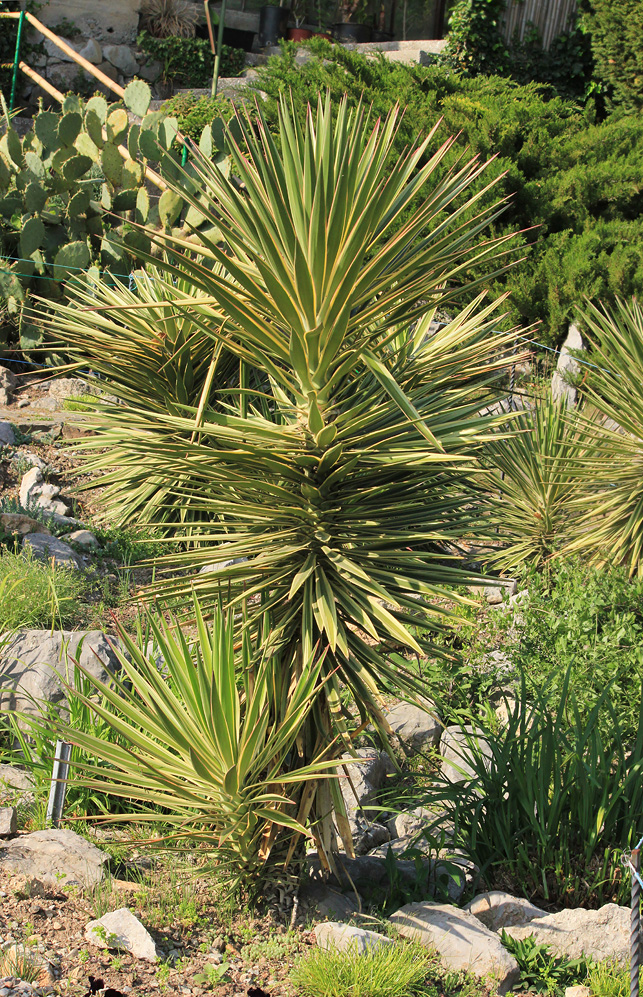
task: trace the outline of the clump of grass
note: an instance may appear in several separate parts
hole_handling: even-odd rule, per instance
[[[605,961],[590,964],[585,984],[589,987],[592,997],[628,997],[630,990],[630,980],[628,970],[622,968],[616,963],[612,961]]]
[[[95,410],[97,400],[96,396],[88,393],[66,398],[64,399],[62,404],[63,410],[73,412],[85,412]]]
[[[6,551],[0,558],[0,632],[9,631],[19,627],[47,627],[57,623],[61,625],[78,619],[83,613],[80,602],[86,590],[87,584],[85,577],[79,572],[47,562],[40,562],[27,553],[13,553]]]
[[[326,950],[316,948],[296,965],[291,973],[291,980],[303,997],[318,997],[322,994],[326,997],[412,997],[421,993],[428,973],[434,963],[430,955],[422,946],[415,944],[395,944],[360,953],[355,944],[343,951],[332,948]]]
[[[0,954],[0,977],[7,977],[11,976],[29,983],[35,982],[39,978],[40,970],[30,953],[21,945],[13,945]]]

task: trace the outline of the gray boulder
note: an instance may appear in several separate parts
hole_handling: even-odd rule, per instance
[[[31,553],[36,560],[47,562],[52,562],[56,565],[79,570],[83,567],[83,562],[70,546],[63,541],[55,537],[41,533],[31,533],[24,536],[22,542],[22,548],[27,553]]]
[[[7,368],[0,366],[0,404],[5,406],[11,403],[12,399],[13,393],[18,384],[18,379],[16,375]]]
[[[42,470],[34,465],[22,478],[19,495],[21,505],[26,509],[36,506],[49,513],[53,513],[65,516],[69,511],[67,506],[59,497],[61,489],[57,486],[45,482]]]
[[[325,922],[316,926],[314,930],[315,939],[318,946],[323,949],[335,949],[342,951],[349,949],[355,949],[358,953],[363,954],[377,949],[396,944],[392,939],[380,933],[337,922]]]
[[[17,812],[14,806],[0,808],[0,838],[6,838],[13,837],[17,832]]]
[[[478,735],[474,727],[470,725],[455,725],[446,728],[442,735],[440,746],[442,757],[441,775],[451,783],[468,782],[474,777],[470,742],[472,738],[485,759],[486,768],[489,769],[491,756],[491,748],[488,742]]]
[[[10,875],[20,875],[29,878],[35,877],[48,886],[57,886],[63,890],[70,885],[90,887],[100,882],[103,876],[103,867],[110,857],[98,848],[70,830],[64,829],[50,829],[19,836],[9,841],[0,841],[0,870]]]
[[[356,853],[361,856],[377,845],[388,839],[389,835],[386,828],[374,821],[378,791],[383,785],[388,775],[395,771],[393,763],[387,754],[375,748],[362,748],[355,751],[355,756],[347,754],[342,756],[343,767],[339,769],[340,785],[353,838]]]
[[[13,428],[10,422],[6,421],[0,421],[0,448],[6,445],[13,446],[15,443],[15,436]]]
[[[103,48],[103,54],[104,58],[122,73],[125,77],[135,76],[138,72],[138,64],[130,48],[125,45],[105,45]]]
[[[388,918],[402,936],[418,942],[428,948],[437,950],[442,964],[446,970],[466,971],[480,978],[493,978],[499,995],[507,993],[519,979],[520,972],[517,962],[503,947],[498,936],[487,928],[473,915],[450,905],[421,902],[406,905]]]
[[[523,926],[509,927],[505,930],[513,938],[521,940],[533,934],[537,943],[549,945],[553,953],[570,959],[576,959],[584,955],[596,961],[611,960],[624,967],[629,963],[630,908],[608,903],[598,910],[568,909],[533,920]]]
[[[356,886],[364,891],[387,887],[389,880],[387,857],[388,846],[384,845],[365,855],[358,855],[352,860],[343,851],[337,855],[338,877],[331,875],[328,882],[346,889]],[[451,900],[458,901],[464,892],[469,877],[468,873],[474,869],[471,863],[457,857],[446,857],[446,852],[435,858],[426,858],[420,862],[426,878],[426,897],[446,894]],[[418,872],[415,860],[398,858],[396,862],[396,874],[401,882],[417,886]],[[315,851],[307,855],[306,863],[309,879],[314,883],[326,882],[326,875]]]
[[[96,947],[122,950],[127,951],[136,958],[152,963],[158,961],[154,940],[147,930],[134,914],[127,908],[122,908],[106,914],[99,919],[89,922],[85,929],[85,938]]]
[[[58,704],[64,708],[68,701],[60,676],[68,673],[72,683],[74,673],[73,659],[78,659],[81,665],[102,681],[107,681],[110,675],[118,671],[119,663],[106,635],[99,631],[78,632],[70,631],[20,630],[5,639],[0,649],[0,712],[11,710],[34,714],[38,712],[38,704]],[[112,643],[118,645],[117,639],[112,637]]]
[[[439,740],[442,726],[434,705],[428,701],[424,700],[421,705],[415,705],[404,702],[397,703],[392,709],[385,713],[385,718],[394,732],[405,743],[411,747],[420,750],[426,750],[436,745]]]
[[[536,919],[546,917],[546,913],[523,898],[517,897],[502,891],[489,891],[478,895],[462,908],[478,918],[486,927],[495,932],[499,932],[509,927],[521,926],[530,923]]]
[[[27,769],[3,763],[0,766],[0,794],[3,789],[16,790],[24,792],[28,792],[33,788],[34,782],[33,776]]]
[[[97,548],[101,545],[93,532],[84,529],[80,529],[67,534],[65,540],[71,541],[84,548]]]
[[[360,905],[354,892],[344,893],[323,883],[306,883],[300,889],[300,901],[305,907],[309,915],[315,918],[345,921],[349,919],[360,910]]]

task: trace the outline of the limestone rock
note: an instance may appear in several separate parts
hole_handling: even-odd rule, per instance
[[[337,922],[325,922],[315,927],[314,932],[317,945],[323,949],[335,949],[342,951],[352,948],[357,950],[361,955],[370,951],[395,944],[392,939],[380,933]]]
[[[428,701],[424,701],[422,706],[400,702],[385,714],[385,718],[395,733],[408,745],[419,750],[426,750],[438,743],[442,727],[434,705]]]
[[[453,783],[470,781],[474,776],[474,770],[471,763],[471,748],[469,742],[471,738],[475,739],[480,750],[485,759],[485,766],[489,768],[491,756],[491,748],[488,742],[477,736],[475,728],[470,725],[455,725],[446,728],[442,735],[440,748],[443,760],[442,761],[441,773],[444,778]]]
[[[359,911],[359,905],[355,893],[345,894],[325,884],[319,883],[309,883],[303,885],[300,890],[300,900],[306,907],[309,913],[316,918],[346,921],[350,919],[353,915]]]
[[[15,436],[13,428],[10,422],[6,421],[0,421],[0,448],[5,445],[13,446],[15,443]]]
[[[529,923],[536,919],[546,917],[546,913],[523,898],[517,897],[502,891],[489,891],[478,895],[463,908],[478,918],[486,927],[495,932],[499,932],[510,926],[521,926]]]
[[[157,962],[156,946],[153,939],[147,930],[138,919],[127,907],[106,914],[99,919],[89,922],[85,929],[85,938],[94,945],[101,948],[114,948],[127,951],[136,958],[151,962]]]
[[[45,482],[42,470],[35,465],[22,478],[19,492],[20,502],[24,509],[28,509],[35,506],[53,514],[66,515],[69,510],[65,503],[58,498],[60,491],[59,487]]]
[[[394,772],[394,767],[387,753],[379,751],[375,748],[361,748],[356,750],[355,755],[346,754],[341,757],[345,767],[339,770],[342,791],[348,813],[375,804],[378,790],[383,786],[386,776]]]
[[[608,903],[598,910],[568,909],[536,919],[523,926],[509,927],[505,930],[512,938],[523,939],[532,933],[537,943],[549,945],[553,953],[571,959],[579,958],[584,955],[597,961],[612,960],[624,967],[629,963],[629,948],[630,912],[628,907]]]
[[[105,59],[126,76],[133,76],[137,74],[139,66],[130,48],[125,45],[107,45],[103,47],[103,54]]]
[[[446,813],[434,810],[429,810],[420,806],[410,811],[403,811],[388,820],[386,825],[393,839],[407,837],[411,835],[416,835],[423,831],[427,831],[437,838],[443,835],[446,839],[451,840],[453,833],[453,824]]]
[[[422,902],[405,905],[389,918],[403,937],[409,938],[437,951],[444,967],[449,970],[466,971],[480,978],[494,977],[497,982],[497,992],[502,995],[508,992],[518,980],[520,973],[517,962],[503,947],[498,936],[487,928],[473,915],[450,905]]]
[[[33,777],[28,770],[20,767],[2,763],[0,766],[0,790],[4,787],[26,792],[32,789],[34,784]]]
[[[78,378],[59,378],[52,381],[49,387],[49,396],[59,401],[63,401],[70,398],[75,398],[89,393],[89,388],[86,382]]]
[[[0,838],[4,838],[13,837],[17,832],[17,812],[15,807],[5,807],[0,809]]]
[[[82,562],[70,546],[57,538],[40,533],[31,533],[23,537],[22,546],[25,551],[32,553],[33,557],[41,561],[54,562],[55,564],[78,569],[82,568]]]
[[[27,463],[33,467],[37,467],[42,471],[46,470],[48,466],[46,461],[37,455],[27,451],[21,451],[20,453],[15,455],[12,461]]]
[[[0,524],[8,533],[16,533],[24,536],[33,533],[39,533],[47,536],[51,536],[51,531],[41,523],[24,514],[12,513],[6,513],[0,516]]]
[[[79,4],[77,0],[56,0],[56,4],[46,4],[39,14],[44,23],[53,28],[65,17],[74,21],[80,32],[82,38],[94,38],[101,42],[109,42],[113,44],[133,43],[137,35],[141,0],[110,0],[109,5],[93,4]]]
[[[71,541],[84,548],[96,548],[100,546],[96,536],[90,531],[81,529],[72,532],[67,535],[65,539]]]
[[[83,48],[81,48],[79,54],[92,64],[97,65],[103,61],[103,56],[101,47],[97,41],[92,38],[87,41]]]
[[[74,670],[73,659],[79,658],[80,664],[102,681],[107,681],[110,675],[119,669],[118,659],[107,638],[101,631],[57,631],[20,629],[7,638],[0,649],[0,713],[9,709],[33,714],[38,711],[37,703],[59,704],[63,709],[67,703],[66,694],[59,675],[65,675],[68,666],[71,679]],[[112,643],[118,646],[118,640],[112,637]]]
[[[591,991],[589,987],[581,984],[578,984],[574,986],[566,987],[564,993],[564,997],[590,997]]]
[[[363,855],[368,853],[379,846],[382,846],[390,840],[390,833],[386,827],[378,822],[370,822],[362,820],[358,814],[351,822],[351,829],[353,837],[354,848],[357,855]]]
[[[69,829],[50,829],[19,836],[9,841],[0,841],[0,870],[11,875],[21,875],[28,878],[35,877],[48,886],[57,886],[62,889],[71,885],[90,887],[100,882],[103,876],[103,866],[110,856]]]
[[[556,401],[561,400],[567,408],[573,407],[576,401],[577,391],[572,382],[578,377],[581,371],[581,366],[571,352],[584,349],[582,338],[577,326],[572,323],[569,328],[567,337],[561,349],[556,369],[553,375],[551,385],[552,398]]]
[[[7,368],[0,366],[0,404],[5,406],[10,404],[12,400],[14,391],[18,383],[18,379],[15,374]]]

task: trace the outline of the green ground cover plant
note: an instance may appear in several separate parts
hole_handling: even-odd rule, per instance
[[[561,997],[567,987],[585,983],[592,963],[584,958],[571,960],[553,955],[548,945],[537,943],[533,934],[522,940],[514,939],[503,930],[500,935],[504,947],[515,957],[520,969],[520,980],[514,987],[514,991],[551,995]]]
[[[163,70],[163,79],[183,86],[208,87],[212,82],[214,59],[211,49],[209,39],[180,37],[175,35],[163,38],[154,37],[148,31],[142,31],[137,38],[137,45],[151,57],[161,63]],[[238,77],[245,68],[245,51],[223,44],[221,56],[220,77]]]
[[[426,132],[443,116],[434,140],[436,146],[448,136],[459,136],[450,153],[454,158],[464,152],[497,157],[486,176],[499,178],[492,199],[500,193],[509,198],[505,213],[493,224],[493,234],[521,231],[516,254],[526,258],[499,278],[487,273],[487,287],[510,293],[507,325],[540,323],[533,338],[551,347],[560,343],[584,295],[613,304],[617,295],[643,294],[643,233],[641,219],[643,128],[639,116],[620,115],[597,123],[593,102],[582,111],[577,104],[533,83],[524,86],[498,76],[465,78],[439,67],[408,66],[369,59],[316,39],[309,45],[317,57],[302,67],[295,63],[293,48],[286,47],[282,56],[272,57],[266,67],[260,67],[256,87],[269,94],[264,114],[274,129],[280,92],[290,92],[302,117],[307,103],[328,89],[336,101],[346,92],[352,106],[362,100],[383,115],[399,103],[406,110],[394,146],[398,155],[420,130]]]
[[[350,750],[355,728],[342,703],[342,682],[364,726],[371,722],[385,745],[388,732],[378,696],[384,691],[415,697],[425,686],[413,671],[390,664],[390,646],[422,651],[410,625],[441,634],[450,624],[446,606],[416,598],[438,596],[473,576],[451,564],[447,542],[482,527],[469,498],[483,439],[498,420],[477,415],[482,401],[493,398],[513,339],[489,333],[498,303],[486,304],[480,296],[435,335],[427,335],[437,307],[447,306],[459,295],[470,247],[498,212],[465,195],[483,168],[476,162],[443,169],[448,142],[421,166],[431,134],[388,169],[398,126],[397,113],[375,126],[367,114],[326,100],[311,108],[303,126],[286,100],[281,104],[278,145],[260,114],[235,121],[242,144],[231,143],[231,173],[199,158],[200,191],[187,194],[193,207],[218,228],[216,240],[201,232],[199,245],[168,234],[158,238],[167,256],[155,265],[173,291],[150,298],[143,275],[132,293],[91,281],[76,295],[74,307],[56,307],[55,331],[78,364],[100,371],[123,404],[103,405],[89,466],[108,474],[102,504],[117,519],[139,514],[136,503],[147,502],[146,521],[162,525],[167,508],[186,509],[195,518],[173,536],[187,547],[164,562],[187,571],[154,590],[191,617],[193,592],[210,613],[222,598],[231,610],[247,605],[248,618],[238,617],[238,636],[251,635],[256,651],[275,663],[266,714],[277,729],[290,708],[292,691],[303,669],[319,669],[312,708],[298,733],[304,768],[322,754]],[[144,353],[140,343],[164,343],[161,322],[169,321],[168,350],[177,312],[186,338],[203,347],[200,393],[184,390],[184,372],[174,360],[166,370],[177,378],[165,403],[156,354],[149,352],[149,374],[122,357]],[[310,819],[322,862],[332,864],[332,811],[349,855],[353,844],[336,780],[319,780],[298,790],[299,820]],[[503,265],[505,241],[490,239],[481,254]],[[223,557],[230,562],[218,571],[199,575],[197,568]],[[89,325],[79,308],[93,310]],[[425,199],[409,210],[422,188]],[[180,298],[172,278],[183,282]],[[149,327],[139,339],[140,322]]]

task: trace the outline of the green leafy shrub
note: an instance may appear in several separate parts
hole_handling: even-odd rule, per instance
[[[589,0],[590,11],[585,18],[587,29],[591,36],[592,49],[596,66],[596,74],[608,89],[608,99],[613,107],[632,112],[640,112],[643,108],[643,54],[641,44],[643,33],[643,8],[638,0]]]
[[[627,902],[630,890],[629,877],[624,875],[619,856],[641,836],[640,816],[643,806],[643,703],[639,698],[635,733],[612,704],[609,686],[589,709],[581,711],[570,689],[571,674],[569,668],[558,691],[545,685],[529,689],[523,672],[518,692],[505,700],[507,723],[500,726],[495,718],[469,716],[477,734],[467,736],[460,759],[470,766],[473,776],[464,783],[441,778],[427,785],[424,804],[444,811],[456,828],[455,838],[479,868],[486,888],[507,890],[539,902],[565,907],[598,907],[607,902]],[[605,736],[601,735],[601,718],[608,718]]]
[[[197,95],[189,92],[176,94],[163,104],[163,109],[165,113],[177,119],[179,129],[183,135],[190,137],[197,144],[205,127],[217,119],[227,120],[233,115],[233,106],[227,99],[219,97],[215,101],[210,97]]]
[[[510,56],[508,48],[501,35],[500,27],[505,9],[505,0],[458,0],[452,8],[448,23],[446,60],[461,71],[474,75],[501,75],[510,68]]]
[[[138,46],[150,56],[162,64],[164,80],[183,85],[198,87],[208,87],[213,79],[214,59],[208,39],[172,36],[165,38],[157,38],[144,31],[139,34],[137,41]],[[244,50],[224,45],[222,49],[220,68],[220,77],[237,77],[245,70],[245,54]]]
[[[485,265],[475,267],[495,293],[509,291],[507,325],[541,323],[533,338],[551,347],[560,344],[584,294],[611,303],[617,294],[643,297],[643,124],[639,116],[612,118],[597,124],[590,104],[583,113],[574,102],[560,98],[534,84],[524,86],[496,77],[463,78],[438,67],[405,66],[366,58],[316,39],[310,48],[318,57],[300,67],[289,48],[260,68],[256,86],[267,93],[266,116],[274,128],[279,94],[292,91],[294,107],[302,117],[309,102],[328,89],[337,101],[346,92],[352,106],[362,100],[383,116],[399,102],[407,110],[396,139],[395,152],[400,155],[418,132],[426,132],[443,117],[429,152],[448,136],[458,136],[446,160],[451,163],[466,150],[494,160],[485,176],[498,179],[493,198],[500,192],[509,199],[505,212],[494,222],[494,234],[523,233],[512,245],[527,258],[501,276]]]
[[[510,651],[511,659],[524,676],[529,691],[540,686],[547,680],[552,692],[559,692],[568,671],[570,686],[581,717],[588,715],[609,684],[611,704],[618,713],[620,729],[625,740],[633,740],[638,728],[638,712],[643,680],[643,579],[628,580],[627,569],[612,567],[597,568],[578,562],[553,560],[549,577],[529,576],[529,600],[520,606],[520,643]],[[604,736],[608,736],[611,719],[609,712],[602,710],[598,718],[598,725]]]
[[[522,940],[514,939],[503,929],[501,936],[503,946],[515,957],[520,969],[520,981],[513,988],[518,991],[561,997],[566,987],[585,982],[590,965],[588,959],[582,958],[572,960],[552,955],[549,946],[537,943],[533,934]]]

